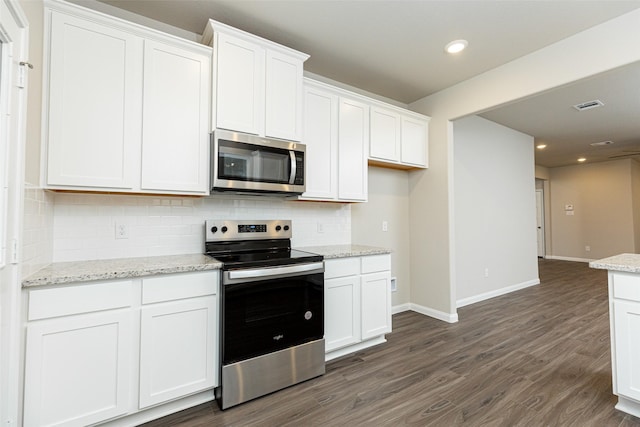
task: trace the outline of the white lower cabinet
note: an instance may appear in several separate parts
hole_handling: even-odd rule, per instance
[[[163,413],[162,403],[175,401],[201,391],[212,389],[218,384],[217,359],[217,292],[220,273],[216,271],[183,273],[147,277],[140,279],[85,283],[45,289],[27,290],[28,303],[25,368],[23,425],[28,426],[83,426],[133,415],[152,407],[157,415],[147,420],[186,408],[172,406]]]
[[[618,396],[618,402],[615,408],[640,418],[640,371],[637,367],[640,360],[640,311],[640,274],[609,272],[609,300],[611,333],[613,392]]]
[[[217,385],[217,307],[215,288],[210,284],[217,283],[217,275],[190,274],[179,277],[159,277],[143,280],[143,306],[141,310],[140,377],[139,407],[143,408],[170,400]],[[165,290],[173,286],[181,295],[166,295]],[[147,305],[146,301],[155,302]]]
[[[133,346],[132,331],[134,318],[130,299],[132,284],[129,280],[76,287],[30,291],[29,298],[25,369],[24,426],[83,426],[126,414],[128,410],[131,394],[130,379],[133,369]]]
[[[640,305],[640,275],[628,273],[609,272],[609,293],[611,325],[613,384],[613,391],[619,398],[616,408],[640,418],[640,372],[637,368],[640,358]]]
[[[391,332],[390,254],[376,255],[325,260],[325,348],[328,360],[374,345],[385,342],[384,334]]]

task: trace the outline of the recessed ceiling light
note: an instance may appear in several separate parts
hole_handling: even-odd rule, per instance
[[[460,39],[462,40],[455,40],[449,43],[445,46],[445,51],[448,53],[457,53],[465,49],[468,45],[468,41],[464,40]]]
[[[535,147],[538,149],[543,149],[547,147],[547,145],[545,144],[540,144]]]
[[[586,160],[586,158],[585,157],[581,157],[576,160],[579,162],[585,162]]]

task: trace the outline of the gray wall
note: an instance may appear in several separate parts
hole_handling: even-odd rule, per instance
[[[454,121],[454,176],[453,180],[454,202],[454,263],[456,295],[458,306],[492,297],[522,287],[539,283],[537,261],[534,164],[533,137],[521,133],[476,116]]]

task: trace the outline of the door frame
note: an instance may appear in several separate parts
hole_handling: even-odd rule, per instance
[[[0,425],[21,425],[21,371],[22,367],[21,288],[21,245],[23,233],[25,151],[26,97],[28,66],[27,62],[29,29],[27,20],[17,0],[0,0],[0,73],[0,120],[2,124],[0,134],[0,166],[3,173],[0,179],[0,247],[0,296]]]
[[[537,231],[537,253],[539,258],[546,258],[546,251],[545,228],[545,212],[544,193],[544,189],[536,189],[536,213],[537,225],[536,223]]]

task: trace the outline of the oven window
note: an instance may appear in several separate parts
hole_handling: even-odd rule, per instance
[[[324,296],[323,273],[223,286],[223,338],[223,363],[228,364],[322,338],[324,334],[324,312],[323,308]]]
[[[291,165],[291,158],[288,150],[277,149],[268,147],[232,141],[219,140],[218,147],[218,178],[223,179],[286,184],[290,181]]]

